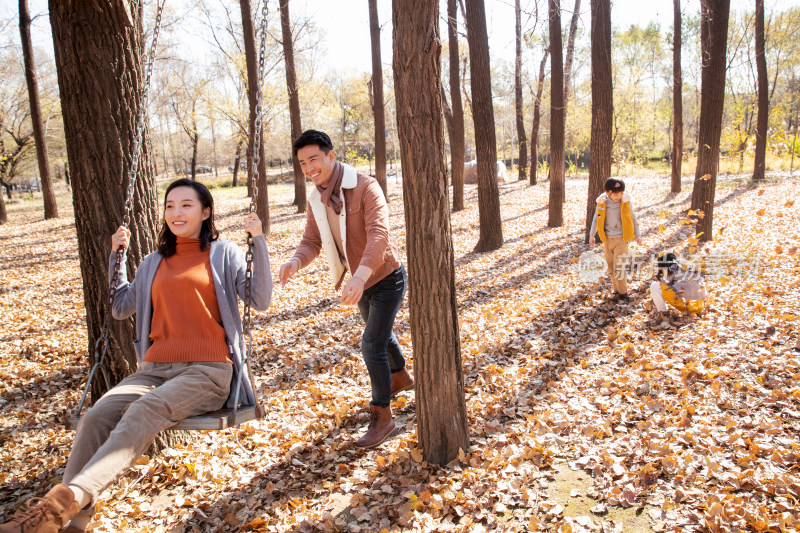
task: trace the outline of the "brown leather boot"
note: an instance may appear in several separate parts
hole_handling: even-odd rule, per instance
[[[73,492],[65,485],[59,484],[54,487],[42,498],[34,498],[30,500],[28,510],[15,515],[7,522],[0,525],[0,533],[56,533],[79,512],[79,504],[75,501]]]
[[[383,442],[395,429],[395,424],[393,420],[390,406],[383,407],[374,405],[370,405],[370,421],[368,429],[365,435],[360,438],[355,444],[359,448],[371,448],[376,446]]]
[[[393,397],[400,392],[413,389],[414,385],[414,379],[409,373],[406,368],[402,370],[391,374],[391,391],[390,396]]]

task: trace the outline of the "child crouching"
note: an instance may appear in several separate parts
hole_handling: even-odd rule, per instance
[[[662,313],[667,311],[667,304],[683,312],[696,313],[703,311],[706,297],[705,287],[699,272],[683,267],[678,263],[676,253],[663,251],[657,256],[657,265],[658,271],[656,275],[657,281],[653,281],[650,286],[650,292],[654,305],[655,311]]]

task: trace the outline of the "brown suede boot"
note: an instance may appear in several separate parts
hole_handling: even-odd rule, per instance
[[[393,420],[390,406],[385,407],[370,405],[370,421],[368,429],[365,435],[355,442],[355,446],[362,448],[371,448],[376,446],[383,442],[395,429],[395,424]]]
[[[400,392],[413,389],[414,385],[414,380],[405,367],[403,370],[391,374],[391,391],[390,396],[393,397]]]
[[[15,515],[7,522],[0,525],[0,533],[58,533],[65,524],[79,512],[79,505],[74,499],[74,493],[65,485],[59,484],[54,487],[42,498],[34,498],[30,500],[28,510]]]

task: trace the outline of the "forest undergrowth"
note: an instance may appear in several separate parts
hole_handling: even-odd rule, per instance
[[[169,448],[154,458],[144,457],[101,497],[91,529],[96,532],[319,531],[558,531],[764,531],[800,531],[800,274],[798,178],[782,172],[755,186],[746,177],[719,176],[712,243],[697,243],[687,219],[693,179],[685,177],[681,194],[669,195],[669,177],[626,178],[645,240],[632,248],[642,264],[661,249],[674,249],[705,268],[709,300],[703,316],[672,315],[658,320],[649,315],[649,273],[644,267],[633,274],[631,303],[609,301],[610,282],[582,282],[577,260],[588,248],[583,241],[587,178],[567,179],[564,228],[547,228],[547,183],[508,182],[499,186],[505,245],[494,253],[471,253],[478,238],[477,189],[467,186],[465,211],[451,214],[470,447],[444,468],[426,463],[415,436],[414,392],[403,393],[391,404],[399,424],[395,435],[376,449],[365,451],[352,446],[368,422],[369,381],[359,350],[361,323],[355,308],[339,305],[322,257],[298,274],[286,288],[276,286],[270,311],[255,314],[255,373],[258,396],[268,412],[265,419],[221,432],[195,432],[185,447]],[[73,434],[60,423],[77,403],[87,375],[87,338],[72,207],[61,205],[62,218],[44,222],[41,206],[27,202],[9,206],[9,220],[0,233],[0,516],[9,517],[21,501],[43,494],[62,474]],[[296,247],[304,222],[285,194],[272,194],[270,256],[274,276]],[[244,243],[239,224],[248,204],[240,189],[214,189],[222,237]],[[405,257],[405,229],[401,186],[390,179],[390,224]],[[407,302],[398,316],[396,332],[414,371]]]

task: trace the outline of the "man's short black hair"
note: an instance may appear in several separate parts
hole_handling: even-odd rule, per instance
[[[604,185],[604,190],[607,192],[621,192],[625,191],[625,186],[624,182],[620,179],[616,178],[609,178]]]
[[[333,149],[332,141],[326,133],[316,130],[312,130],[311,129],[303,132],[293,143],[293,156],[296,157],[299,150],[300,149],[310,145],[317,145],[326,154]]]

